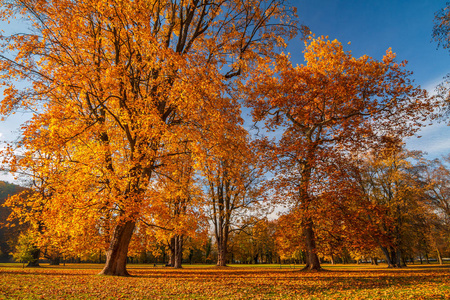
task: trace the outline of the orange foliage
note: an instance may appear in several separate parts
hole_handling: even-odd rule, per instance
[[[271,1],[172,1],[168,0],[146,1],[100,1],[78,2],[69,0],[47,1],[19,0],[15,1],[2,1],[1,16],[5,21],[14,18],[16,13],[33,28],[32,34],[19,34],[1,38],[2,52],[0,59],[0,82],[4,89],[4,98],[0,105],[0,114],[7,115],[17,108],[28,108],[36,111],[31,121],[23,126],[23,138],[17,153],[11,147],[4,154],[13,171],[28,173],[32,179],[35,173],[46,180],[46,188],[52,192],[44,198],[29,198],[25,204],[46,203],[40,218],[46,227],[69,235],[80,243],[90,243],[95,235],[103,235],[109,242],[105,274],[126,275],[125,265],[127,248],[137,222],[149,207],[158,206],[166,197],[154,197],[154,191],[148,188],[157,170],[165,167],[165,161],[177,156],[181,144],[188,143],[195,166],[204,157],[201,140],[206,137],[214,139],[216,133],[223,132],[222,120],[230,118],[239,111],[237,102],[229,97],[232,79],[238,81],[249,74],[257,57],[273,55],[276,46],[284,46],[284,39],[292,37],[296,32],[293,11],[286,7],[283,0]],[[16,87],[16,80],[26,80],[31,84],[23,90]]]
[[[342,46],[337,40],[331,41],[323,37],[315,38],[311,37],[305,44],[304,54],[307,65],[292,66],[287,55],[280,55],[275,65],[261,64],[259,76],[250,81],[247,101],[247,105],[253,108],[253,117],[255,121],[264,121],[267,130],[282,132],[280,139],[275,141],[264,139],[260,141],[261,150],[275,175],[274,181],[277,192],[277,201],[290,205],[297,213],[301,213],[300,222],[305,238],[309,262],[308,267],[316,269],[320,268],[316,249],[314,228],[321,222],[328,220],[340,210],[326,208],[330,206],[323,194],[334,185],[338,186],[344,178],[332,175],[340,173],[337,166],[348,158],[350,153],[376,147],[379,135],[392,135],[400,139],[413,133],[421,126],[421,122],[433,111],[433,105],[426,97],[425,92],[412,84],[410,73],[404,69],[406,62],[397,63],[391,50],[387,51],[381,62],[366,56],[355,58],[349,52],[345,52]],[[335,199],[344,198],[337,194]]]

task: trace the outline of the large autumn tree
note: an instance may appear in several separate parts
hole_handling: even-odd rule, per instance
[[[320,204],[319,193],[326,188],[327,175],[333,172],[333,158],[353,151],[375,140],[377,135],[388,134],[401,137],[412,133],[431,109],[423,91],[413,85],[409,72],[405,70],[405,63],[396,63],[394,54],[389,49],[382,60],[378,61],[367,56],[356,58],[346,51],[338,40],[331,41],[323,37],[309,39],[305,43],[304,57],[307,65],[292,66],[287,55],[280,55],[275,65],[261,65],[260,76],[250,83],[252,90],[248,99],[248,104],[253,110],[254,121],[264,121],[268,131],[279,130],[281,137],[273,142],[266,139],[261,140],[261,149],[270,161],[274,162],[272,171],[275,175],[275,185],[281,198],[290,202],[292,208],[302,214],[300,223],[306,243],[307,261],[306,269],[320,269],[315,236],[315,223],[320,217],[316,211]]]
[[[191,148],[199,147],[200,136],[222,131],[221,120],[228,117],[229,111],[219,109],[235,101],[229,98],[231,83],[248,76],[258,56],[270,57],[278,46],[283,46],[286,38],[295,35],[294,11],[287,7],[284,0],[208,0],[98,1],[50,0],[46,1],[26,0],[0,1],[2,20],[8,21],[17,17],[31,28],[31,32],[1,37],[0,78],[5,93],[0,108],[1,114],[6,115],[19,108],[30,108],[36,112],[24,128],[18,157],[10,148],[7,154],[12,170],[39,169],[53,191],[47,200],[41,218],[46,228],[58,228],[59,232],[70,231],[72,241],[88,243],[90,234],[98,234],[105,238],[109,245],[106,250],[107,261],[101,274],[114,275],[127,275],[126,264],[128,246],[134,230],[142,215],[142,208],[151,206],[153,200],[147,189],[155,170],[164,166],[161,161],[178,153],[179,141],[192,143]],[[38,151],[45,154],[46,160],[41,160],[34,154]],[[29,82],[25,89],[16,85],[17,81]],[[29,201],[42,201],[31,197]]]

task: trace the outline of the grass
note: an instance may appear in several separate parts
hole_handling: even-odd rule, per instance
[[[179,270],[150,265],[129,265],[129,271],[134,277],[126,278],[95,276],[103,266],[98,264],[68,264],[64,266],[54,266],[44,265],[40,268],[30,269],[23,269],[21,264],[0,264],[0,299],[400,299],[450,299],[450,269],[448,264],[443,267],[435,265],[415,265],[399,270],[387,269],[385,265],[376,266],[366,265],[348,265],[326,266],[327,272],[301,272],[297,264],[297,269],[289,268],[282,268],[278,265],[266,265],[252,266],[232,265],[227,268],[218,268],[211,266],[186,265],[183,269]]]

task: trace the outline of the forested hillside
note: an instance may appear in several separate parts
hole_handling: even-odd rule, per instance
[[[2,205],[6,202],[5,201],[9,195],[13,195],[21,192],[26,189],[17,185],[8,183],[0,180],[0,262],[3,262],[9,260],[10,256],[9,254],[12,250],[8,242],[18,236],[17,231],[20,229],[16,226],[11,227],[5,226],[8,217],[11,211],[11,209]]]

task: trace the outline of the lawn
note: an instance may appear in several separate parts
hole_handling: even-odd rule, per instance
[[[356,265],[325,266],[326,272],[300,272],[300,266],[289,266],[269,265],[254,267],[233,265],[226,268],[218,268],[210,266],[188,266],[179,270],[150,265],[130,265],[129,270],[133,277],[124,278],[116,277],[96,276],[102,266],[93,264],[72,264],[54,267],[46,265],[35,269],[23,269],[21,264],[0,264],[0,299],[450,299],[450,266],[440,267],[436,265],[411,266],[400,270],[388,269],[384,266]]]

